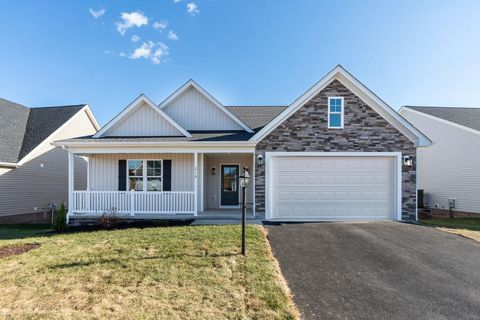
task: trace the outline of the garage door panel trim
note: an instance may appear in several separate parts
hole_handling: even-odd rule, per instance
[[[344,157],[364,157],[368,158],[389,157],[394,159],[394,198],[395,196],[394,203],[395,208],[394,217],[397,220],[401,220],[402,202],[402,153],[400,152],[266,152],[265,155],[265,212],[267,221],[272,219],[272,200],[274,200],[273,193],[275,187],[277,187],[277,183],[273,181],[273,176],[276,172],[272,172],[272,159],[276,157],[335,157],[339,158]],[[385,168],[378,168],[383,172]]]

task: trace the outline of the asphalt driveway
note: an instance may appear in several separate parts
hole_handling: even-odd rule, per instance
[[[383,223],[318,223],[266,225],[270,242],[275,256],[279,261],[283,273],[294,295],[294,299],[304,319],[480,319],[480,243],[432,228],[407,224],[382,222]]]

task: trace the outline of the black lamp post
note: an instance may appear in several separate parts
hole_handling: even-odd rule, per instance
[[[246,227],[246,194],[245,190],[249,184],[250,176],[248,172],[248,168],[244,167],[243,170],[242,175],[239,177],[240,181],[240,185],[242,189],[242,255],[246,256],[245,255],[245,249]]]

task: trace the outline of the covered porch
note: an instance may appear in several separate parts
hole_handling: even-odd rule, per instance
[[[138,148],[129,148],[125,147],[120,150],[93,149],[85,150],[69,149],[69,178],[68,182],[69,194],[67,219],[94,219],[107,215],[125,219],[181,219],[195,218],[212,219],[241,217],[242,194],[239,184],[239,178],[245,166],[252,177],[246,191],[246,200],[249,216],[255,217],[254,206],[254,148],[236,148],[232,146],[228,148],[200,148],[192,152],[178,148],[152,148],[151,152],[139,152]],[[75,157],[83,157],[87,162],[88,166],[85,189],[74,189]]]

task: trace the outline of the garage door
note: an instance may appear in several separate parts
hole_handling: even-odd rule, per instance
[[[395,212],[396,194],[396,157],[389,156],[276,156],[271,155],[267,164],[268,175],[267,188],[267,219],[288,220],[392,220],[396,218]]]

